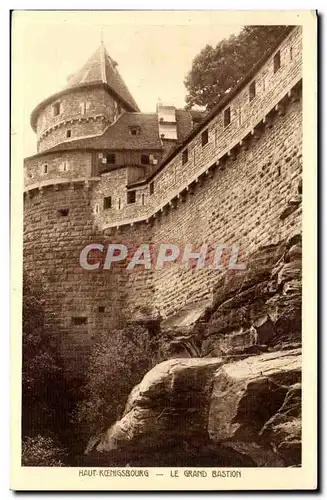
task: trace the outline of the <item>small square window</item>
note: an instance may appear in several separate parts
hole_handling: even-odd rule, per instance
[[[142,154],[141,157],[141,164],[145,165],[149,165],[150,163],[150,158],[148,154]]]
[[[149,186],[149,193],[151,196],[154,192],[154,182],[151,182]]]
[[[281,62],[280,51],[278,51],[275,55],[273,60],[274,62],[274,73],[275,73],[279,70],[281,66]]]
[[[252,81],[249,87],[249,100],[250,102],[255,98],[256,94],[256,85],[254,80],[253,83]]]
[[[105,311],[105,306],[99,306],[98,309],[99,314],[100,313],[104,313]]]
[[[130,135],[135,135],[133,136],[140,135],[140,127],[136,126],[131,126],[130,128],[129,126],[129,131]]]
[[[53,116],[57,116],[60,115],[61,109],[61,107],[60,102],[58,102],[54,104],[52,110],[53,108]]]
[[[64,209],[59,209],[57,213],[59,217],[64,217],[68,216],[69,212],[69,209],[67,208],[62,208]]]
[[[203,132],[202,133],[201,137],[202,145],[203,146],[208,143],[208,129],[207,129]]]
[[[230,124],[231,120],[231,110],[229,106],[226,110],[225,108],[224,115],[224,127],[226,127]]]
[[[87,323],[87,317],[83,316],[74,316],[76,317],[72,317],[72,322],[74,325],[78,325],[78,326],[82,325],[86,325]]]
[[[66,137],[69,138],[71,137],[71,129],[68,129],[66,132]]]
[[[136,202],[136,191],[128,191],[127,194],[127,202],[128,204],[132,204]]]
[[[107,164],[115,164],[116,162],[116,157],[114,153],[108,153],[106,156]]]
[[[109,197],[105,197],[104,199],[103,208],[106,209],[110,209],[112,206],[112,200],[110,195]]]
[[[188,149],[185,149],[182,153],[182,164],[186,164],[188,161]]]

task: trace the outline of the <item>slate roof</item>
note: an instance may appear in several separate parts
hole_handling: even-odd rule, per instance
[[[117,64],[109,55],[102,42],[100,46],[82,68],[69,78],[68,84],[66,88],[74,88],[83,85],[97,83],[97,82],[107,84],[112,91],[126,103],[129,105],[130,111],[139,111],[138,106],[128,89],[117,69]]]
[[[117,63],[110,57],[102,42],[101,45],[89,59],[84,66],[69,78],[67,86],[60,91],[47,98],[37,105],[32,112],[31,117],[31,125],[34,131],[36,131],[36,124],[38,115],[41,109],[46,105],[50,103],[54,100],[70,92],[74,92],[75,89],[101,85],[113,93],[115,97],[120,99],[128,110],[138,112],[140,111],[138,106],[119,73],[117,69]]]
[[[185,138],[191,130],[193,125],[192,120],[192,118],[190,112],[182,109],[176,109],[175,114],[176,117],[177,133],[178,140],[181,140]]]
[[[68,141],[65,141],[47,151],[54,151],[66,149],[105,149],[128,150],[140,150],[144,149],[153,150],[157,150],[162,149],[162,144],[159,135],[159,130],[158,117],[156,113],[136,113],[124,112],[113,124],[108,126],[102,135]],[[140,133],[137,135],[130,135],[130,127],[140,127]]]

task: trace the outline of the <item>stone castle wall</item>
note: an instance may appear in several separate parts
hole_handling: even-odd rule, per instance
[[[194,138],[190,139],[150,181],[140,186],[129,188],[136,191],[136,203],[117,213],[106,212],[98,215],[103,228],[113,227],[131,222],[143,221],[159,212],[193,183],[197,181],[214,163],[232,153],[233,149],[256,133],[257,128],[269,123],[271,116],[278,107],[282,108],[282,102],[302,78],[301,37],[301,28],[295,28],[275,52],[258,71],[250,81],[226,105],[219,113],[212,117],[207,126],[202,126]],[[230,108],[231,118],[229,125],[224,127],[223,119],[226,108]],[[255,81],[256,94],[253,100],[249,101],[249,85]],[[274,73],[274,57],[279,52],[280,56],[280,68]],[[208,142],[202,146],[202,133],[208,130]],[[188,152],[188,161],[183,164],[182,157],[185,148]],[[150,183],[154,191],[150,195]],[[142,205],[142,193],[145,197]]]
[[[55,183],[56,182],[69,182],[76,178],[85,179],[92,177],[92,171],[93,159],[92,154],[84,151],[69,151],[67,152],[59,152],[32,157],[25,160],[24,173],[24,177],[25,191],[31,190],[37,187]]]
[[[271,128],[264,130],[261,137],[252,141],[247,150],[240,151],[234,160],[228,159],[214,171],[212,178],[206,177],[201,186],[199,182],[193,191],[186,194],[184,198],[179,200],[177,205],[166,213],[162,213],[159,221],[154,223],[153,234],[153,244],[178,242],[181,246],[191,242],[195,249],[206,242],[213,246],[222,243],[229,245],[238,244],[242,253],[240,261],[245,261],[260,246],[276,243],[289,235],[301,231],[301,206],[296,204],[302,170],[301,135],[301,100],[291,103],[283,116],[277,116]],[[191,268],[187,270],[175,264],[170,264],[155,272],[153,280],[155,306],[165,315],[174,313],[184,306],[203,299],[211,298],[212,288],[217,280],[217,272],[205,268],[198,270]],[[284,218],[285,208],[294,206],[289,215]],[[294,201],[294,205],[289,204]]]
[[[81,349],[87,348],[95,337],[103,332],[120,324],[121,316],[124,310],[124,291],[126,287],[123,273],[118,269],[106,273],[84,270],[79,263],[80,251],[89,243],[104,243],[104,236],[97,231],[94,225],[90,204],[92,186],[80,181],[72,184],[55,185],[27,192],[24,201],[24,278],[41,287],[45,307],[46,331],[57,336],[68,360],[68,364],[81,361]],[[60,210],[70,210],[63,214]]]

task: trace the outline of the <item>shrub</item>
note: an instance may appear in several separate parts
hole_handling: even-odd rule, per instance
[[[102,431],[122,415],[127,398],[133,387],[138,384],[146,373],[164,358],[163,347],[158,339],[151,337],[149,333],[140,327],[135,326],[112,332],[110,335],[103,335],[93,347],[90,358],[90,362],[85,389],[85,398],[79,405],[74,419],[91,433]]]
[[[45,467],[54,466],[59,467],[64,465],[64,460],[67,452],[61,446],[56,444],[50,437],[44,437],[40,435],[36,435],[38,436],[25,438],[22,443],[22,466],[41,466]]]

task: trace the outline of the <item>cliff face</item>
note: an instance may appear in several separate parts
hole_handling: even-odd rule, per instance
[[[262,248],[253,255],[244,274],[227,274],[218,280],[211,306],[204,311],[193,328],[183,335],[167,333],[171,358],[153,368],[131,392],[123,417],[102,435],[92,440],[87,450],[86,463],[104,463],[108,465],[179,466],[254,466],[265,467],[298,466],[301,462],[301,239],[296,235],[277,245]]]

